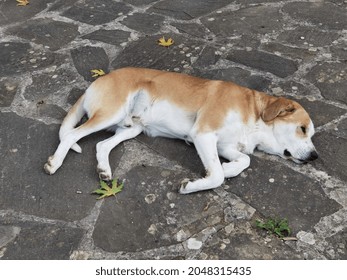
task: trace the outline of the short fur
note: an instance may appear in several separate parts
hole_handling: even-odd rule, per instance
[[[180,139],[194,143],[196,149],[207,171],[207,176],[192,182],[186,180],[181,184],[180,193],[184,194],[219,187],[226,178],[236,176],[251,164],[249,156],[255,148],[300,163],[316,159],[318,156],[311,140],[314,133],[314,126],[308,114],[297,102],[280,97],[275,97],[228,82],[203,79],[181,74],[141,68],[122,68],[95,80],[71,109],[62,123],[59,135],[61,141],[54,155],[50,157],[44,167],[47,174],[54,174],[61,165],[70,148],[81,153],[81,149],[76,141],[94,132],[116,126],[115,135],[97,144],[98,173],[102,180],[111,180],[112,174],[108,158],[111,150],[121,142],[135,137],[143,132],[150,136],[161,136]],[[74,128],[84,114],[88,114],[88,121],[78,127]],[[219,156],[225,157],[229,162],[221,164]]]

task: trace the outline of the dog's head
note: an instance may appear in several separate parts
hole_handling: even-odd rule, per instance
[[[311,139],[314,133],[314,126],[308,114],[302,106],[296,102],[285,98],[279,97],[274,102],[270,102],[263,111],[261,116],[264,122],[271,126],[273,131],[273,136],[276,142],[275,147],[268,147],[267,152],[278,155],[284,158],[292,160],[297,163],[305,163],[317,159],[318,155]]]

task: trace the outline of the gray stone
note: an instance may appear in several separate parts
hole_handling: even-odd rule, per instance
[[[314,167],[320,170],[325,170],[330,176],[334,176],[339,178],[345,182],[347,181],[347,173],[346,175],[347,165],[346,157],[347,151],[347,139],[339,134],[333,131],[329,133],[323,132],[317,133],[314,137],[314,141],[316,145],[316,149],[318,150],[320,157],[317,161],[313,163]]]
[[[309,229],[317,223],[321,217],[331,214],[340,209],[340,205],[333,200],[329,199],[323,191],[321,184],[317,181],[311,180],[300,173],[294,171],[283,165],[274,163],[264,159],[259,159],[252,156],[250,168],[246,169],[243,176],[232,178],[227,181],[227,184],[231,186],[227,191],[234,193],[247,203],[253,206],[257,211],[266,217],[272,217],[287,218],[290,226],[294,233],[303,230]],[[318,151],[321,152],[318,146]]]
[[[316,47],[322,47],[331,45],[333,41],[335,41],[339,36],[338,32],[330,31],[326,31],[318,29],[312,27],[300,26],[292,30],[286,30],[280,33],[277,40],[283,42],[287,44],[296,46],[301,47],[309,48],[310,44]]]
[[[336,119],[341,116],[347,112],[346,110],[326,103],[322,101],[311,101],[307,99],[303,98],[299,99],[294,99],[298,102],[303,106],[310,115],[311,118],[315,126],[318,127]],[[324,114],[320,113],[324,111]]]
[[[4,247],[9,243],[13,241],[20,232],[20,227],[12,226],[1,226],[0,224],[0,249]]]
[[[194,23],[186,23],[176,22],[172,22],[171,25],[178,29],[178,30],[181,34],[185,34],[196,37],[200,38],[204,38],[208,39],[210,35],[209,32],[207,32],[206,28],[198,24]]]
[[[201,52],[196,62],[194,63],[194,67],[197,67],[208,68],[216,63],[220,57],[220,55],[218,54],[216,54],[216,49],[212,47],[208,46],[206,46]]]
[[[335,259],[346,260],[347,258],[347,230],[342,230],[344,231],[340,232],[337,234],[327,238],[327,242],[330,244],[333,244],[333,248],[329,248],[332,249],[333,249],[334,255],[333,257],[330,257],[330,259]]]
[[[80,0],[68,0],[70,1],[62,0],[57,0],[49,6],[48,11],[56,11],[62,9],[67,10],[65,9],[69,8],[77,2]]]
[[[185,196],[175,195],[167,198],[169,193],[177,193],[179,182],[187,176],[186,172],[170,171],[159,167],[145,166],[135,167],[123,176],[126,179],[123,191],[118,195],[116,199],[110,199],[106,200],[103,206],[98,220],[95,226],[93,237],[95,245],[107,251],[115,252],[124,251],[138,251],[166,246],[177,243],[177,234],[182,228],[198,219],[209,200],[208,195],[201,193],[194,196]],[[146,198],[150,195],[157,198],[151,203],[146,202]],[[164,171],[170,173],[163,176]],[[199,224],[204,224],[203,220]],[[105,223],[109,226],[104,227]]]
[[[67,103],[71,105],[75,104],[76,102],[79,98],[85,91],[85,89],[74,88],[73,87],[69,93],[67,100]]]
[[[191,66],[191,62],[190,57],[197,57],[200,51],[194,48],[201,44],[191,39],[188,39],[178,35],[164,34],[165,35],[150,36],[141,39],[130,44],[113,60],[111,65],[113,69],[127,66],[144,67],[181,72],[185,69],[190,69],[188,68],[184,68],[184,65]],[[157,41],[163,36],[167,39],[172,37],[174,44],[169,47],[158,46]]]
[[[41,103],[43,100],[44,102],[51,96],[57,96],[60,94],[65,94],[64,89],[74,84],[78,77],[78,73],[72,71],[67,69],[62,68],[58,68],[50,72],[36,75],[33,75],[32,79],[32,83],[27,87],[24,93],[24,97],[28,100]],[[60,97],[65,99],[65,96]]]
[[[71,56],[75,67],[80,75],[87,81],[94,81],[95,79],[92,74],[90,70],[97,69],[102,69],[107,74],[109,67],[109,60],[107,55],[104,49],[99,47],[95,47],[85,46],[86,47],[81,47],[71,50]]]
[[[132,9],[125,4],[120,2],[116,2],[111,0],[100,0],[96,1],[90,0],[86,0],[84,1],[79,1],[75,4],[69,9],[65,11],[62,15],[71,19],[93,25],[97,25],[107,23],[115,19],[121,15],[126,14]]]
[[[312,3],[304,2],[294,2],[286,4],[281,10],[286,13],[295,19],[308,22],[312,24],[331,29],[335,30],[339,30],[344,29],[347,25],[347,19],[345,10],[337,6],[332,3],[321,1]]]
[[[142,134],[137,137],[138,141],[139,141],[166,158],[175,161],[185,168],[186,168],[199,175],[204,175],[205,171],[202,163],[195,149],[193,144],[188,144],[183,141],[175,139],[170,139],[158,137],[156,138],[152,138]]]
[[[6,76],[20,73],[25,72],[32,71],[46,67],[53,64],[58,55],[48,51],[38,50],[30,47],[30,43],[4,42],[0,42],[0,76]]]
[[[86,35],[82,36],[83,39],[87,39],[92,40],[99,41],[113,45],[119,46],[122,43],[127,42],[130,36],[130,32],[128,32],[121,30],[110,30],[100,29],[98,30],[93,32]]]
[[[243,86],[260,91],[266,91],[271,81],[261,76],[256,75],[252,75],[249,71],[236,67],[231,68],[205,71],[199,71],[198,74],[199,76],[211,79],[230,81]]]
[[[98,176],[96,172],[95,146],[97,142],[111,135],[107,133],[99,133],[80,141],[83,151],[82,155],[70,151],[62,166],[53,177],[44,173],[43,166],[47,159],[55,150],[59,142],[58,131],[59,125],[48,125],[32,120],[19,117],[13,113],[0,113],[0,133],[2,137],[0,144],[0,152],[2,156],[0,163],[0,169],[2,173],[0,180],[0,201],[1,209],[10,209],[27,214],[54,219],[69,221],[79,220],[86,216],[95,205],[95,197],[91,196],[90,192],[98,187]],[[111,153],[111,161],[117,162],[122,152],[121,146]]]
[[[256,68],[263,71],[269,72],[273,74],[283,78],[291,75],[296,72],[298,68],[297,63],[293,61],[279,56],[264,52],[260,51],[248,51],[236,50],[231,52],[227,55],[227,59],[251,67]]]
[[[310,51],[309,50],[295,47],[284,46],[284,45],[276,43],[269,43],[262,45],[262,50],[267,51],[265,52],[271,53],[287,58],[306,62],[307,61],[313,60],[316,55],[316,52]]]
[[[0,107],[6,107],[10,106],[14,98],[17,91],[18,83],[10,80],[2,80],[4,81],[0,81]]]
[[[121,23],[130,28],[143,33],[146,34],[150,34],[157,33],[163,25],[164,17],[163,17],[159,15],[146,13],[145,14],[141,13],[134,13],[134,14],[127,16]]]
[[[147,5],[154,2],[159,1],[157,0],[124,0],[124,2],[126,2],[132,5],[136,6],[140,6]]]
[[[270,242],[264,242],[264,238],[254,233],[252,234],[249,233],[249,225],[240,223],[237,223],[230,234],[226,234],[225,230],[220,230],[215,238],[216,240],[210,244],[206,245],[201,252],[200,255],[205,254],[208,259],[233,260],[260,259],[264,260],[281,259],[300,259],[301,257],[292,249],[276,238],[272,238]]]
[[[233,36],[247,34],[267,34],[272,33],[282,27],[283,23],[283,16],[281,15],[278,7],[268,6],[255,6],[241,9],[237,11],[230,11],[226,10],[221,13],[208,15],[202,19],[202,23],[207,27],[218,37]]]
[[[78,245],[82,237],[83,233],[82,229],[62,227],[57,225],[42,224],[29,222],[21,222],[15,224],[16,227],[20,226],[20,232],[16,238],[15,241],[8,244],[6,250],[2,259],[9,260],[15,260],[24,259],[28,260],[69,259],[70,254]]]
[[[347,49],[346,42],[342,42],[334,46],[331,46],[330,49],[333,58],[341,59],[343,61],[341,62],[346,62],[347,53]]]
[[[193,1],[187,0],[164,0],[153,5],[150,9],[151,11],[175,18],[175,19],[186,20],[195,19],[193,18],[199,17],[212,11],[223,7],[229,4],[230,0],[207,1],[203,0],[197,0]]]
[[[38,44],[45,46],[49,46],[50,50],[58,50],[63,46],[69,43],[76,38],[79,34],[77,25],[71,23],[67,23],[60,21],[54,21],[51,19],[44,18],[46,19],[39,19],[30,21],[26,21],[26,25],[19,25],[12,28],[8,29],[6,33],[24,38]]]
[[[59,107],[59,106],[52,104],[47,104],[47,103],[43,101],[39,101],[36,106],[37,108],[37,115],[41,117],[48,117],[56,119],[62,121],[66,115],[66,111]]]
[[[342,62],[320,62],[308,73],[307,78],[319,88],[323,97],[332,100],[342,102],[346,104],[347,102],[346,87],[347,89],[347,72],[346,63]]]
[[[25,21],[47,8],[47,5],[54,2],[56,0],[50,0],[34,1],[30,2],[30,8],[24,7],[19,7],[17,6],[17,2],[12,0],[2,0],[1,3],[1,9],[0,18],[0,25],[3,26],[6,24],[18,23],[24,21]]]

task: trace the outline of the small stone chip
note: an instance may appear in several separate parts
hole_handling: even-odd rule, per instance
[[[271,183],[272,183],[276,180],[274,178],[270,178],[269,181]]]

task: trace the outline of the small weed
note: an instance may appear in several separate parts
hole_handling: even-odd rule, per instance
[[[288,236],[291,234],[291,230],[289,227],[287,219],[277,219],[269,218],[264,222],[257,220],[256,221],[256,226],[259,228],[264,229],[273,234],[274,234],[280,238],[283,238]]]

